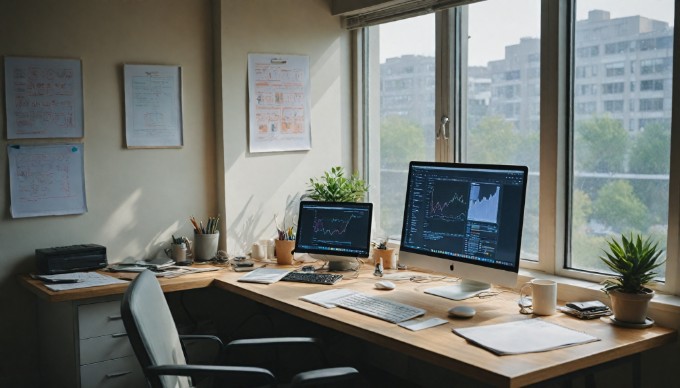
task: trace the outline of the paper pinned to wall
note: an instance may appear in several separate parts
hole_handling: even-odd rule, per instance
[[[180,148],[183,144],[183,133],[181,90],[181,68],[177,66],[155,65],[135,65],[125,64],[124,69],[124,81],[126,128],[126,143],[128,148]]]
[[[311,126],[309,57],[297,55],[248,54],[249,117],[249,149],[250,153],[304,150],[311,150]]]
[[[5,57],[5,89],[7,120],[7,139],[34,138],[83,138],[83,99],[81,62],[77,59],[57,59]]]
[[[82,143],[72,144],[8,145],[8,151],[10,175],[11,214],[13,218],[31,217],[51,215],[81,214],[87,211],[84,180],[84,147]]]

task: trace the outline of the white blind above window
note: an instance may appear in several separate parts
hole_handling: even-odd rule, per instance
[[[348,29],[354,29],[398,20],[425,14],[452,7],[464,5],[480,1],[482,0],[370,0],[357,0],[353,1],[343,0],[333,0],[332,7],[332,13],[335,15],[341,15],[343,26]]]

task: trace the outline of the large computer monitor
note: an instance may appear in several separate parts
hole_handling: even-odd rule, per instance
[[[307,253],[314,258],[328,262],[330,271],[350,270],[358,266],[358,257],[369,257],[370,246],[372,215],[372,203],[300,201],[295,248],[295,252]]]
[[[422,162],[410,162],[399,257],[400,263],[451,275],[462,279],[460,283],[452,286],[431,288],[424,292],[458,300],[468,298],[488,289],[490,284],[504,285],[512,287],[516,285],[520,256],[520,248],[528,170],[525,166],[490,165]]]

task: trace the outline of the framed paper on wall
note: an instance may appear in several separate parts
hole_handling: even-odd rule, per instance
[[[10,201],[11,214],[13,218],[78,214],[87,213],[84,176],[84,143],[72,143],[70,144],[12,144],[7,146],[9,165]]]
[[[124,70],[125,113],[126,127],[126,144],[128,148],[178,148],[183,147],[181,85],[181,68],[177,66],[155,65],[137,65],[125,64]]]
[[[7,139],[45,138],[82,138],[84,133],[83,116],[83,99],[81,61],[77,59],[55,59],[20,57],[5,57],[5,97],[7,117]]]
[[[249,129],[249,149],[250,153],[306,150],[311,149],[310,94],[309,56],[299,55],[248,54]]]

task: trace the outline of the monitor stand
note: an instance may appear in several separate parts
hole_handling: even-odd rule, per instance
[[[317,254],[309,254],[310,257],[316,260],[324,261],[328,263],[328,271],[333,272],[352,271],[357,269],[357,264],[358,262],[356,257],[346,256],[340,256]]]
[[[481,293],[490,289],[490,284],[466,279],[462,279],[459,284],[439,287],[435,287],[424,290],[424,292],[430,294],[454,300],[462,300],[477,296]]]

